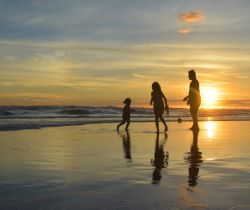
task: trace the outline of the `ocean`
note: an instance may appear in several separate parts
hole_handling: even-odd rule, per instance
[[[0,131],[9,130],[34,129],[45,127],[67,126],[74,125],[78,125],[98,123],[115,123],[121,121],[122,112],[122,108],[110,106],[106,107],[78,106],[0,106]],[[199,121],[205,121],[209,120],[218,121],[250,121],[250,109],[199,109]],[[133,108],[134,111],[131,114],[131,122],[154,122],[154,117],[152,108]],[[177,121],[179,117],[183,121],[191,121],[189,110],[184,108],[170,108],[170,113],[168,117],[165,113],[164,117],[168,121]]]

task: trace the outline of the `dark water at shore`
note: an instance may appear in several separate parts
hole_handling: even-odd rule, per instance
[[[78,125],[96,123],[118,122],[121,118],[122,109],[117,107],[100,107],[78,106],[6,106],[2,106],[0,109],[0,130],[14,130],[61,126]],[[227,121],[250,121],[250,109],[200,109],[199,114],[199,119],[202,121],[212,120]],[[153,110],[149,108],[133,108],[135,111],[130,115],[133,122],[150,122],[154,121]],[[190,114],[188,109],[172,108],[169,116],[165,116],[168,121],[176,121],[179,117],[184,121],[191,121]]]

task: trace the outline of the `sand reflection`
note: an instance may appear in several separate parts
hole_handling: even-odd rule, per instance
[[[203,162],[202,157],[202,152],[199,151],[198,143],[198,139],[199,131],[195,131],[194,129],[193,134],[193,141],[190,150],[187,154],[186,160],[189,162],[188,177],[188,185],[191,187],[195,187],[198,183],[199,171],[201,163]]]
[[[156,184],[160,182],[162,177],[161,173],[161,169],[164,168],[168,166],[168,162],[169,156],[168,152],[165,153],[164,148],[165,145],[167,140],[167,134],[164,134],[164,137],[163,141],[160,142],[159,139],[159,134],[156,134],[155,147],[154,155],[154,159],[151,159],[151,163],[155,168],[152,175],[152,184]]]
[[[128,160],[130,162],[132,161],[131,148],[131,143],[130,134],[128,130],[127,129],[126,133],[124,133],[118,132],[118,133],[122,139],[123,145],[124,154],[124,158]]]

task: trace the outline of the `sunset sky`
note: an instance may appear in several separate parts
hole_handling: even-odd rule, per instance
[[[149,106],[152,81],[159,81],[171,107],[185,107],[185,103],[180,100],[187,95],[189,82],[187,75],[188,70],[195,69],[200,83],[202,96],[204,100],[203,107],[213,108],[217,107],[250,108],[250,26],[249,22],[250,6],[250,0],[99,0],[0,0],[0,105],[93,105],[97,106],[120,105],[125,97],[131,97],[134,106]]]

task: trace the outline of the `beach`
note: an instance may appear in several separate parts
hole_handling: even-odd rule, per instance
[[[131,122],[129,133],[125,131],[123,126],[117,134],[115,123],[94,124],[11,131],[0,131],[0,210],[52,210],[56,209],[83,210],[131,210],[200,209],[224,210],[233,209],[245,210],[250,209],[249,195],[250,191],[250,149],[249,145],[250,135],[250,121],[201,121],[199,133],[190,131],[191,122],[168,122],[169,129],[167,135],[161,132],[158,136],[155,132],[155,126],[153,122]]]

